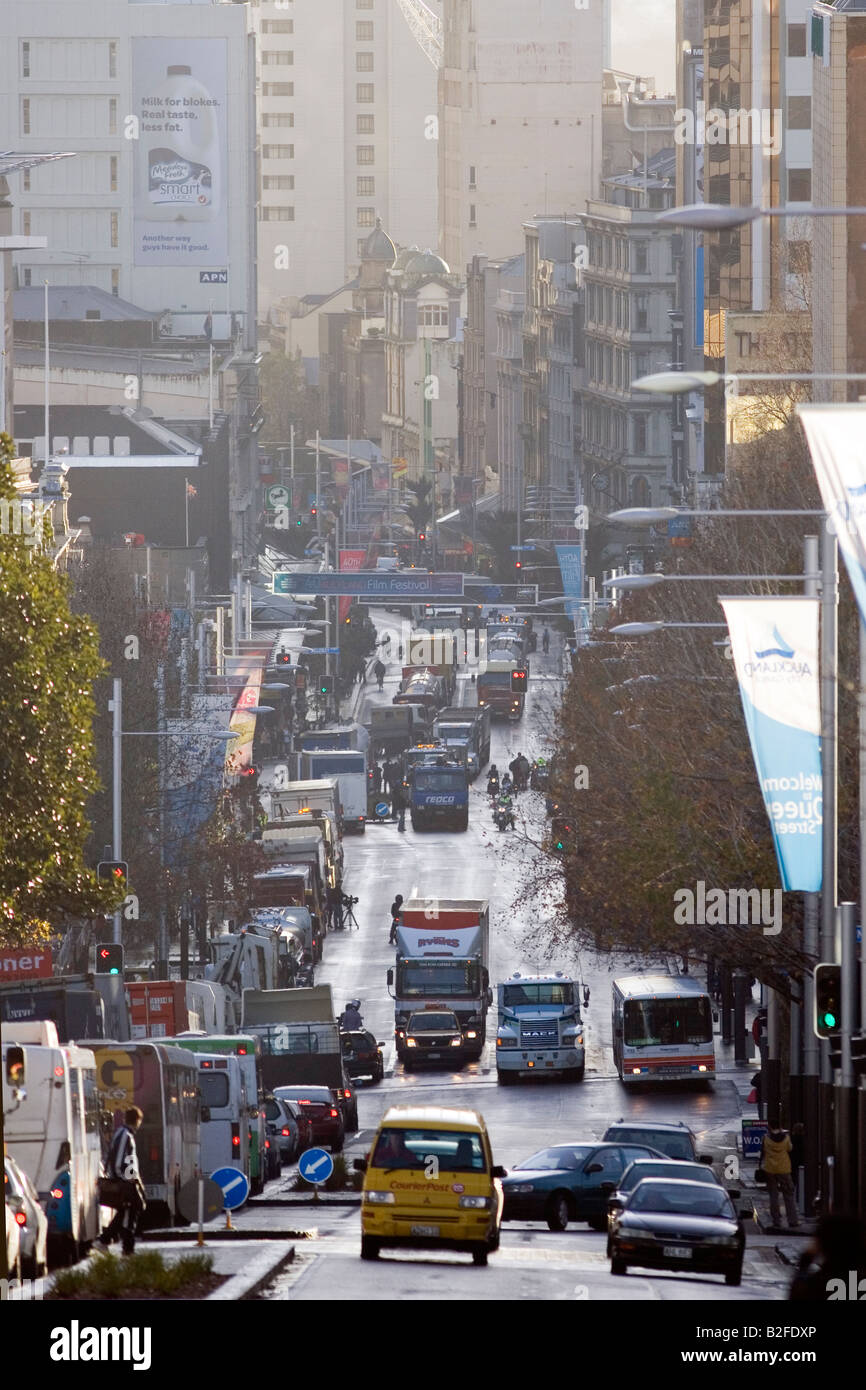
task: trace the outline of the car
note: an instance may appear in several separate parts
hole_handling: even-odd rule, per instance
[[[349,1030],[340,1034],[344,1069],[347,1076],[353,1079],[369,1075],[374,1083],[382,1082],[384,1074],[383,1044],[377,1042],[374,1035],[366,1030]]]
[[[420,1011],[411,1015],[406,1026],[403,1046],[407,1051],[404,1055],[404,1068],[409,1071],[417,1064],[435,1061],[462,1065],[464,1058],[464,1041],[461,1027],[456,1015],[451,1011],[437,1009]],[[411,1051],[411,1058],[406,1054]]]
[[[676,1180],[688,1180],[721,1186],[712,1169],[699,1163],[691,1163],[681,1160],[667,1159],[636,1159],[626,1168],[616,1187],[612,1184],[607,1198],[608,1221],[614,1211],[622,1207],[630,1192],[645,1178],[668,1178]],[[739,1190],[727,1189],[730,1197],[739,1197]],[[608,1256],[610,1253],[610,1246],[608,1241]],[[606,1182],[602,1188],[609,1188]]]
[[[269,1094],[265,1099],[264,1107],[268,1136],[277,1144],[282,1163],[289,1163],[295,1160],[301,1152],[301,1126],[296,1115],[290,1108],[294,1103]]]
[[[265,1180],[268,1181],[281,1177],[282,1159],[277,1137],[268,1133],[265,1138],[264,1144],[265,1152]]]
[[[623,1206],[612,1214],[609,1238],[612,1275],[625,1275],[630,1266],[724,1274],[726,1285],[738,1286],[741,1282],[745,1242],[744,1222],[736,1213],[728,1193],[719,1185],[687,1180],[645,1178],[629,1193]]]
[[[11,1156],[7,1155],[5,1159],[5,1191],[6,1203],[12,1212],[19,1230],[19,1243],[22,1275],[26,1278],[33,1279],[44,1277],[47,1267],[47,1246],[48,1220],[32,1181]]]
[[[608,1126],[603,1136],[604,1141],[643,1144],[650,1145],[671,1159],[709,1164],[713,1161],[711,1155],[698,1153],[696,1135],[681,1122],[677,1124],[652,1122],[634,1122],[621,1120]]]
[[[273,1093],[276,1098],[296,1101],[305,1111],[312,1124],[313,1144],[326,1144],[334,1153],[342,1150],[346,1131],[342,1109],[336,1102],[333,1092],[327,1086],[313,1085],[275,1086]]]
[[[305,1107],[298,1102],[287,1098],[282,1098],[281,1102],[285,1107],[289,1115],[293,1117],[298,1128],[299,1134],[299,1145],[296,1157],[305,1152],[314,1145],[313,1128],[313,1123]]]
[[[606,1209],[609,1183],[617,1183],[628,1165],[635,1159],[665,1157],[659,1151],[643,1145],[606,1143],[590,1140],[559,1144],[539,1151],[509,1170],[509,1177],[503,1181],[505,1204],[503,1219],[507,1221],[546,1221],[550,1230],[560,1232],[566,1229],[570,1221],[586,1221],[593,1229],[604,1230],[607,1222]]]
[[[342,1113],[346,1133],[356,1133],[359,1126],[358,1117],[357,1096],[352,1084],[347,1084],[342,1087],[331,1091]]]

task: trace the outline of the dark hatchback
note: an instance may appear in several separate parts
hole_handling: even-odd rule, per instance
[[[546,1221],[550,1230],[564,1231],[570,1221],[586,1221],[593,1229],[604,1230],[607,1223],[607,1202],[612,1183],[616,1185],[628,1165],[635,1159],[665,1157],[657,1151],[647,1146],[578,1141],[554,1146],[540,1151],[509,1170],[509,1176],[503,1180],[504,1206],[503,1221]]]
[[[721,1187],[692,1181],[646,1178],[629,1194],[622,1208],[611,1214],[609,1236],[612,1275],[625,1275],[630,1266],[702,1273],[724,1274],[726,1284],[736,1286],[741,1282],[745,1240],[743,1221],[736,1213],[729,1196]]]
[[[384,1064],[382,1048],[372,1033],[365,1030],[342,1031],[340,1037],[344,1069],[348,1077],[354,1079],[368,1075],[375,1084],[384,1079]]]
[[[465,1045],[459,1020],[452,1011],[428,1011],[415,1012],[409,1018],[402,1041],[402,1053],[404,1069],[409,1070],[418,1065],[432,1063],[462,1066],[465,1060]]]
[[[314,1144],[327,1144],[335,1153],[343,1148],[345,1133],[344,1118],[331,1090],[326,1087],[313,1085],[309,1086],[275,1086],[273,1093],[278,1098],[297,1102],[312,1124],[312,1136]]]

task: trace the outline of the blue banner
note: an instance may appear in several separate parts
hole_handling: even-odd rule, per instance
[[[783,889],[817,893],[822,887],[822,786],[818,644],[819,599],[806,597],[722,599],[754,761],[771,826]]]
[[[320,572],[316,573],[278,572],[273,575],[274,593],[291,593],[296,596],[335,595],[381,599],[390,598],[462,598],[464,591],[464,576],[462,572],[434,572],[412,571],[408,572],[363,571],[351,573]]]
[[[583,585],[583,546],[579,544],[567,545],[557,544],[555,548],[562,578],[563,593],[569,601],[566,606],[573,622],[576,635],[580,630],[580,609],[584,600]]]
[[[839,548],[844,558],[862,621],[866,625],[866,460],[863,443],[866,426],[866,403],[798,405],[796,409],[803,425],[823,502],[828,514],[828,527],[837,535]]]

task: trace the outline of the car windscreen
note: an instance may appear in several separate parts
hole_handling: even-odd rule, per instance
[[[339,756],[330,756],[326,753],[311,752],[306,755],[310,759],[311,773],[316,779],[343,774],[366,772],[366,760],[364,754],[352,755],[343,754]]]
[[[627,999],[624,1005],[624,1041],[627,1046],[639,1048],[680,1044],[691,1045],[713,1042],[712,1012],[709,997],[692,998],[664,999]]]
[[[201,1072],[199,1076],[199,1083],[202,1104],[213,1109],[218,1108],[222,1109],[229,1105],[229,1079],[225,1073]]]
[[[482,673],[478,677],[478,684],[510,688],[511,684],[511,671],[487,671]]]
[[[537,984],[525,984],[508,984],[503,987],[503,1002],[505,1007],[515,1007],[525,1005],[541,1005],[554,1006],[571,1005],[574,1001],[572,984],[555,983]]]
[[[699,1190],[695,1188],[684,1189],[677,1184],[657,1184],[647,1181],[636,1188],[629,1202],[629,1211],[635,1211],[736,1219],[730,1201],[723,1189],[706,1185]]]
[[[642,1145],[656,1149],[673,1159],[691,1160],[695,1157],[689,1135],[673,1133],[634,1129],[626,1127],[610,1128],[606,1133],[606,1143],[614,1141]]]
[[[486,1172],[486,1164],[480,1134],[442,1130],[425,1126],[424,1128],[386,1128],[381,1131],[370,1165],[374,1168],[423,1170],[434,1171],[430,1160],[435,1158],[439,1171],[456,1172]]]
[[[444,959],[425,961],[415,959],[410,962],[404,961],[398,962],[397,979],[398,994],[408,998],[454,996],[472,993],[475,972],[472,963],[465,960],[452,960]]]
[[[430,770],[418,769],[414,775],[415,786],[417,791],[455,793],[464,789],[466,784],[464,777],[455,773],[441,773]]]
[[[305,1101],[309,1103],[331,1105],[332,1101],[331,1091],[324,1087],[304,1087],[283,1087],[275,1088],[275,1094],[282,1098],[290,1099],[299,1102]]]
[[[456,1017],[453,1013],[432,1013],[416,1014],[410,1018],[407,1031],[411,1033],[453,1031],[459,1031],[459,1026]]]
[[[592,1151],[591,1146],[556,1146],[539,1151],[515,1166],[515,1170],[560,1171],[573,1171],[580,1168]]]
[[[681,1163],[673,1160],[668,1163],[659,1162],[646,1164],[637,1162],[626,1170],[619,1184],[621,1190],[631,1190],[646,1178],[660,1178],[685,1179],[717,1185],[716,1180],[710,1168],[702,1165]]]

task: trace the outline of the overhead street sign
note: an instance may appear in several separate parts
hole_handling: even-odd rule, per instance
[[[525,545],[512,545],[508,548],[512,551],[535,551],[537,547],[534,545],[527,544]]]
[[[465,576],[461,573],[385,572],[368,570],[352,573],[274,574],[274,594],[290,592],[296,596],[311,595],[363,597],[377,599],[403,598],[409,600],[417,599],[463,597]]]

